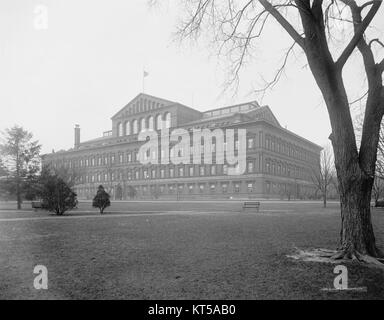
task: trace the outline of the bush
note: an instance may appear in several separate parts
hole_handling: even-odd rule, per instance
[[[65,181],[61,178],[54,174],[49,173],[45,173],[40,177],[40,181],[39,185],[40,189],[38,194],[43,202],[45,208],[49,211],[54,212],[58,215],[62,215],[63,213],[76,207],[78,202],[77,199],[77,195]]]
[[[104,189],[102,185],[101,184],[98,188],[97,192],[93,200],[93,207],[98,208],[99,208],[101,214],[104,212],[105,208],[109,207],[110,205],[110,196]]]

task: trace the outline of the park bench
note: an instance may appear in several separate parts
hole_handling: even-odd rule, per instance
[[[253,208],[257,210],[257,212],[259,211],[260,203],[260,202],[251,201],[247,201],[243,203],[243,208],[242,206],[243,210],[244,210],[248,208]]]

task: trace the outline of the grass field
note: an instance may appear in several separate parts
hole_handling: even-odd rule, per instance
[[[240,202],[222,201],[213,202],[114,202],[105,215],[101,215],[87,203],[81,203],[77,209],[62,217],[57,217],[43,211],[33,212],[27,203],[21,211],[13,210],[14,203],[0,203],[0,298],[9,299],[242,299],[384,299],[384,271],[377,269],[364,267],[351,263],[347,263],[350,287],[367,287],[367,292],[323,292],[321,288],[332,288],[335,276],[332,264],[295,261],[285,256],[295,252],[295,247],[303,249],[315,247],[324,248],[336,248],[340,224],[338,203],[331,203],[327,209],[323,209],[320,203],[278,202],[262,202],[260,213],[250,211],[242,212]],[[45,265],[48,270],[48,290],[36,290],[33,286],[33,267],[38,264]],[[384,210],[374,210],[373,218],[378,245],[384,246]]]

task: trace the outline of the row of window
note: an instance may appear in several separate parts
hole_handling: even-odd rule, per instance
[[[203,165],[199,166],[191,165],[184,165],[175,167],[175,166],[151,168],[145,167],[141,168],[125,169],[92,173],[84,175],[80,178],[81,183],[96,182],[118,181],[127,180],[136,180],[159,179],[183,177],[199,177],[203,176],[228,175],[228,165]],[[268,159],[265,164],[265,172],[277,176],[285,176],[310,181],[310,173],[308,169],[293,165],[292,164],[271,162]],[[245,173],[250,174],[257,172],[255,169],[255,160],[251,160],[247,162]]]
[[[117,159],[115,154],[108,154],[87,156],[87,157],[68,160],[64,159],[64,160],[54,162],[53,165],[56,167],[64,166],[69,168],[84,167],[88,167],[103,166],[107,165],[129,163],[136,162],[139,160],[138,155],[138,150],[125,152],[125,154],[121,152],[117,154]],[[155,160],[158,155],[153,151],[151,156],[148,151],[144,156],[144,160]],[[247,149],[254,149],[254,138],[251,137],[247,139]],[[165,150],[161,149],[160,152],[160,159],[165,159]],[[175,157],[174,149],[170,149],[170,158]],[[238,140],[235,140],[234,149],[237,150],[239,145]],[[212,145],[212,152],[216,152],[216,145],[214,142]],[[192,158],[194,150],[193,145],[191,148],[190,153]],[[178,156],[183,156],[183,149],[181,148]],[[200,148],[200,152],[204,155],[204,148]],[[226,149],[226,143],[224,143],[224,149]]]
[[[282,139],[266,133],[265,138],[265,148],[274,152],[284,154],[290,157],[304,161],[315,162],[317,158],[314,154],[304,149],[286,141]]]
[[[307,180],[311,180],[311,173],[309,169],[299,166],[285,162],[269,158],[268,158],[266,159],[265,160],[265,173],[278,176],[284,176],[302,179]]]
[[[282,183],[278,182],[266,181],[265,184],[265,191],[267,194],[271,194],[283,196],[290,196],[300,198],[298,197],[306,196],[314,194],[315,190],[316,189],[312,186],[304,185],[292,183]]]
[[[208,192],[213,193],[217,192],[226,193],[230,192],[237,193],[241,193],[241,182],[232,182],[231,184],[228,182],[220,182],[222,183],[210,182],[212,183],[185,184],[172,184],[162,185],[154,186],[156,185],[149,186],[145,185],[132,187],[140,194],[144,194],[159,193],[161,194],[166,193],[170,194],[177,193],[196,193],[197,190],[200,193],[204,193]],[[77,188],[77,191],[80,196],[95,192],[95,188]],[[250,193],[255,192],[255,183],[252,181],[246,181],[246,192]],[[108,189],[108,187],[104,186],[107,192],[114,194],[114,187]]]
[[[228,165],[213,165],[195,166],[191,166],[185,166],[162,168],[158,169],[154,168],[134,169],[120,170],[109,172],[99,172],[82,175],[79,179],[81,183],[98,182],[118,181],[129,180],[137,180],[158,179],[182,177],[191,177],[223,175],[228,175]],[[254,162],[250,160],[247,164],[246,173],[254,173]]]
[[[117,125],[117,136],[121,137],[126,135],[137,134],[140,132],[148,130],[160,130],[166,128],[171,128],[171,116],[170,112],[167,112],[163,115],[159,113],[156,117],[152,116],[152,115],[146,118],[136,119],[132,120],[128,120],[124,122],[119,122]]]

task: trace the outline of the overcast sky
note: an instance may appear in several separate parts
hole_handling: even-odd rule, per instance
[[[101,136],[103,131],[112,129],[110,117],[142,91],[142,81],[143,67],[149,74],[145,83],[145,93],[182,103],[201,111],[262,98],[252,93],[252,89],[262,85],[261,77],[271,80],[281,60],[282,51],[290,46],[290,38],[275,24],[269,24],[261,43],[254,52],[254,60],[242,72],[239,90],[235,96],[230,92],[222,92],[226,78],[225,61],[217,57],[214,50],[205,44],[204,40],[196,44],[186,43],[180,45],[172,40],[181,8],[168,0],[159,8],[150,8],[145,0],[98,0],[64,1],[0,0],[0,131],[17,123],[32,132],[42,144],[44,152],[71,148],[73,144],[73,127],[77,122],[81,127],[81,137],[83,141]],[[290,60],[289,66],[278,85],[264,96],[262,104],[268,104],[282,125],[294,132],[320,145],[326,144],[330,131],[328,116],[320,94],[303,57],[297,49],[297,55]],[[357,54],[350,62],[346,71],[351,98],[357,98],[362,91],[364,81],[359,58]],[[384,29],[383,8],[374,22],[380,34]],[[48,18],[46,28],[35,18],[47,8]],[[360,110],[357,105],[353,112]]]

